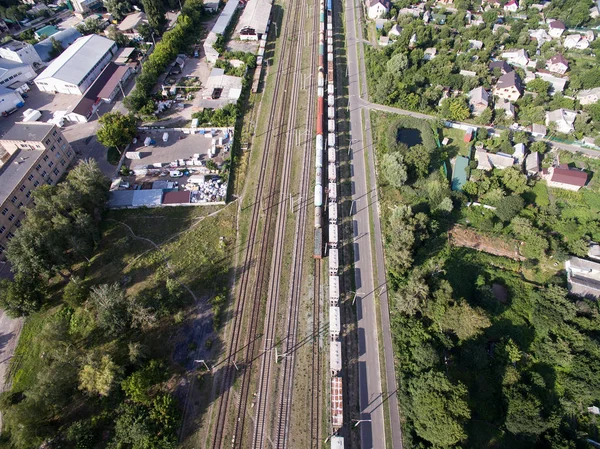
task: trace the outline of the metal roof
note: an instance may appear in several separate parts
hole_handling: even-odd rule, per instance
[[[10,60],[2,58],[0,58],[0,77],[1,77],[6,73],[11,70],[18,69],[16,68],[23,67],[32,67],[28,64],[27,64]]]
[[[256,34],[262,34],[266,32],[266,30],[271,12],[272,4],[271,0],[249,0],[239,20],[238,29],[241,30],[247,28],[253,29]]]
[[[145,190],[135,190],[133,195],[132,206],[138,207],[143,206],[158,206],[161,204],[163,191],[162,189],[149,189]]]
[[[587,181],[588,175],[585,171],[581,171],[577,169],[572,169],[567,166],[562,165],[555,168],[551,177],[551,181],[554,182],[572,185],[581,187],[585,185]]]
[[[76,85],[79,85],[85,77],[104,56],[116,43],[112,40],[93,34],[81,38],[76,41],[49,65],[36,79],[37,81],[52,78]]]
[[[343,424],[343,396],[342,377],[333,377],[331,380],[331,403],[332,425],[335,428],[340,428]]]
[[[112,208],[131,207],[133,202],[133,197],[135,190],[117,190],[109,193],[108,207]]]
[[[331,371],[340,371],[342,368],[342,347],[340,341],[331,341],[330,344],[330,367]]]
[[[223,9],[211,31],[216,34],[223,34],[232,18],[239,3],[239,0],[229,0]]]
[[[0,143],[3,141],[30,141],[41,142],[52,130],[55,126],[54,124],[40,123],[33,122],[29,123],[18,122],[11,129],[2,136]]]
[[[70,112],[71,112],[87,117],[93,106],[99,98],[104,98],[99,94],[106,88],[112,86],[109,92],[112,92],[120,78],[116,80],[113,80],[116,76],[118,69],[121,67],[129,68],[126,66],[119,66],[112,62],[110,62],[84,94],[79,101]]]
[[[329,318],[330,322],[330,334],[339,334],[341,330],[341,326],[340,309],[341,308],[337,307],[330,306]]]
[[[44,62],[51,60],[50,54],[52,47],[52,39],[56,40],[62,44],[63,48],[65,48],[72,44],[75,41],[83,35],[74,28],[69,28],[64,30],[60,31],[52,36],[34,45],[34,48],[40,57]]]
[[[344,449],[344,438],[339,436],[332,436],[330,440],[331,444],[331,449]]]
[[[164,194],[162,204],[185,204],[190,203],[191,192],[183,190],[181,191],[173,191],[165,192]]]
[[[0,203],[4,203],[15,188],[29,171],[34,164],[36,164],[45,151],[42,150],[17,150],[13,155],[0,169]]]

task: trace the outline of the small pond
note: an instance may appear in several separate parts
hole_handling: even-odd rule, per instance
[[[413,128],[406,128],[400,127],[398,129],[396,138],[397,142],[403,143],[409,147],[411,147],[415,145],[422,144],[421,130]]]

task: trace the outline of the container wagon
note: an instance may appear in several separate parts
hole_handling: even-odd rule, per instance
[[[338,242],[338,226],[334,224],[331,224],[328,226],[329,232],[328,236],[329,240],[329,246],[332,248],[337,248]]]
[[[322,259],[323,253],[323,229],[321,228],[317,228],[315,229],[314,238],[314,246],[313,257],[316,259]]]

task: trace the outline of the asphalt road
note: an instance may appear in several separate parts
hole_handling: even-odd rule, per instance
[[[390,443],[392,448],[402,448],[401,430],[396,392],[396,382],[394,368],[394,358],[389,321],[389,311],[385,286],[385,274],[381,230],[379,219],[377,194],[372,147],[372,140],[368,110],[365,108],[364,134],[362,113],[364,106],[360,98],[361,86],[360,72],[364,73],[364,58],[358,56],[363,40],[361,26],[356,23],[361,7],[355,0],[349,0],[346,4],[346,29],[351,137],[351,147],[353,171],[353,219],[355,271],[358,326],[359,358],[359,392],[361,448],[385,448]],[[387,390],[382,389],[377,317],[377,307],[375,301],[375,290],[379,292]],[[390,410],[391,435],[386,435],[384,417],[388,406]],[[377,267],[377,280],[374,275],[372,238],[375,244],[375,255]],[[370,224],[370,214],[374,222],[372,237]],[[366,83],[363,78],[363,92],[366,92]],[[368,170],[370,183],[366,183]]]

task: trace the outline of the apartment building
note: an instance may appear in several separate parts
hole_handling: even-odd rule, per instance
[[[5,260],[4,254],[8,241],[13,237],[15,232],[21,225],[25,209],[32,200],[31,195],[33,190],[43,184],[55,185],[75,158],[75,152],[58,127],[52,124],[35,123],[16,123],[0,140],[0,144],[9,155],[2,159],[7,161],[0,166],[0,260]]]

